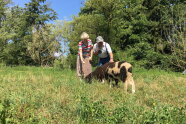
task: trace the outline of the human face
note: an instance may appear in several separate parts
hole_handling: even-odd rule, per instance
[[[87,42],[87,39],[84,39],[81,41],[86,42]]]
[[[103,42],[99,42],[98,45],[98,47],[101,47],[99,48],[103,47]]]

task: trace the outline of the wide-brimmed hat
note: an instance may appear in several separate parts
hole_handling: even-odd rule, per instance
[[[80,37],[82,40],[85,39],[89,39],[89,35],[85,32],[83,32]]]
[[[97,43],[102,42],[104,42],[104,40],[102,36],[98,36],[96,39],[96,41]]]

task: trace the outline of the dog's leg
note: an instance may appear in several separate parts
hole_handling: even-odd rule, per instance
[[[111,89],[112,87],[112,81],[110,77],[108,75],[105,79],[107,80],[107,83],[109,83]]]
[[[132,93],[135,93],[135,85],[132,75],[132,73],[128,73],[128,80],[130,84],[132,87]]]
[[[115,79],[115,85],[114,86],[118,87],[118,84],[119,80],[117,79]]]
[[[135,84],[133,78],[134,77],[131,77],[131,81],[132,89],[132,93],[135,93]]]
[[[124,83],[124,90],[127,94],[128,86],[128,81],[127,79]]]
[[[111,89],[112,87],[112,81],[109,81],[110,87]]]
[[[104,79],[102,79],[101,82],[103,85],[105,83]]]

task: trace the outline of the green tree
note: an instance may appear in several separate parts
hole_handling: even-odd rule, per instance
[[[77,41],[79,40],[79,36],[81,32],[85,31],[89,33],[92,39],[95,39],[96,36],[101,35],[104,37],[105,41],[110,43],[114,52],[115,59],[126,60],[136,65],[142,66],[146,68],[151,68],[158,67],[166,69],[171,68],[177,70],[183,69],[185,66],[185,19],[185,8],[186,8],[184,0],[171,1],[167,0],[152,0],[103,0],[87,0],[81,10],[78,17],[75,17],[73,21],[69,23],[69,30],[68,41],[70,41],[70,53],[69,58],[74,59],[77,52]]]
[[[32,1],[27,4],[26,3],[25,14],[25,19],[27,23],[27,26],[33,27],[33,26],[38,30],[40,30],[38,29],[47,23],[45,22],[51,21],[49,20],[53,20],[57,18],[56,13],[53,9],[49,8],[47,4],[45,4],[45,1],[47,0],[30,0]]]
[[[24,33],[23,40],[25,44],[23,45],[26,46],[26,49],[24,48],[23,50],[27,56],[27,50],[28,50],[30,46],[27,46],[29,44],[35,44],[35,39],[31,36],[35,36],[33,34],[33,32],[41,32],[38,30],[43,30],[45,26],[48,21],[56,19],[56,13],[53,9],[49,8],[47,4],[45,4],[45,1],[47,0],[30,0],[32,1],[27,4],[26,3],[25,14],[24,12],[25,25],[27,28],[26,32],[25,30]],[[43,41],[42,45],[44,46],[39,46],[44,48],[44,47],[48,45],[44,43],[46,43],[45,40],[41,40]],[[41,60],[40,61],[36,61],[40,63],[35,63],[40,65],[42,64]],[[29,56],[35,61],[33,62],[36,62],[34,58],[33,56]],[[42,35],[44,35],[43,33]],[[39,58],[41,59],[41,57]]]
[[[46,24],[47,21],[54,20],[56,17],[56,13],[50,8],[45,4],[45,0],[33,0],[27,4],[25,8],[23,8],[16,6],[10,8],[6,11],[5,16],[6,14],[6,19],[4,20],[2,28],[0,30],[4,30],[1,36],[0,37],[4,43],[2,51],[0,55],[1,55],[2,60],[8,64],[12,65],[19,65],[17,64],[26,65],[36,65],[41,63],[36,63],[36,61],[34,61],[33,57],[28,54],[28,44],[33,42],[32,33],[33,35],[33,27],[38,31],[43,28]]]
[[[129,46],[133,46],[138,43],[143,42],[148,42],[150,38],[150,34],[147,33],[152,26],[150,24],[142,10],[145,10],[142,6],[142,1],[133,1],[127,0],[129,1],[119,0],[104,0],[106,1],[98,0],[90,0],[85,3],[85,5],[81,10],[79,17],[74,18],[73,22],[71,24],[71,28],[73,28],[73,31],[71,33],[71,38],[69,38],[69,41],[79,40],[79,36],[81,32],[85,31],[88,32],[93,40],[99,35],[103,36],[106,42],[110,43],[114,52],[117,51],[126,50]],[[77,54],[77,42],[71,42],[70,45],[70,50],[71,54],[69,55],[75,55],[76,52]],[[117,55],[119,56],[115,56],[115,59],[123,59],[123,56]]]
[[[33,29],[34,30],[32,36],[32,42],[28,42],[27,47],[27,51],[32,58],[35,62],[42,66],[47,65],[52,65],[55,59],[54,53],[57,52],[59,52],[60,48],[60,45],[58,41],[56,41],[56,38],[54,34],[52,34],[51,30],[51,26],[53,25],[48,25],[39,30]]]
[[[185,44],[185,33],[186,7],[186,2],[183,0],[175,0],[177,1],[169,0],[164,0],[160,1],[156,0],[153,1],[145,0],[144,5],[147,9],[147,15],[149,20],[155,22],[156,25],[154,25],[151,31],[151,32],[153,39],[153,44],[156,52],[161,54],[163,56],[165,63],[164,65],[166,65],[170,68],[172,68],[175,70],[182,70],[185,68],[186,64],[186,60],[185,55],[186,51]]]
[[[6,11],[8,7],[7,5],[12,1],[8,0],[0,0],[0,29],[2,27],[2,23],[6,18]]]

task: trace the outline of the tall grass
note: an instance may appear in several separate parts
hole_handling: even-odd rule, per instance
[[[129,124],[132,123],[136,124],[143,123],[147,124],[156,123],[169,123],[176,124],[174,123],[185,124],[186,122],[186,76],[179,73],[167,72],[160,70],[154,70],[134,69],[134,77],[136,84],[136,94],[124,93],[122,82],[119,88],[109,88],[108,84],[102,84],[96,81],[91,84],[87,84],[83,81],[78,79],[76,76],[75,71],[67,70],[61,70],[52,68],[30,67],[0,67],[0,123],[53,123],[51,124],[76,123],[125,123]]]

